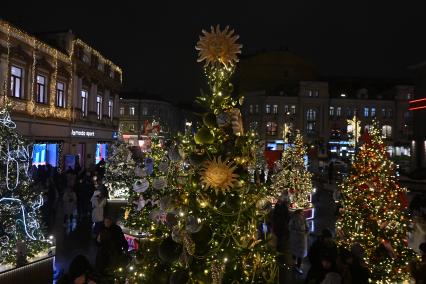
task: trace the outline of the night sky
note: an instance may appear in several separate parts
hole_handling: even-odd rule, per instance
[[[287,46],[289,50],[309,59],[318,65],[322,75],[391,77],[411,75],[408,66],[426,60],[426,1],[392,1],[400,4],[393,4],[386,1],[284,1],[244,1],[93,1],[1,1],[0,17],[30,32],[70,29],[85,41],[100,51],[124,70],[124,90],[138,89],[157,93],[174,100],[190,100],[198,94],[203,82],[201,64],[196,62],[195,45],[202,28],[206,29],[212,24],[230,25],[240,36],[240,41],[243,45],[243,54],[252,53],[261,49],[277,49],[281,46]]]

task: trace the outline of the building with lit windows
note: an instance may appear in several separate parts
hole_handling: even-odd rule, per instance
[[[74,167],[77,162],[83,167],[89,167],[107,156],[108,146],[115,138],[118,128],[118,95],[121,87],[122,73],[120,68],[74,35],[71,31],[48,33],[33,36],[0,19],[0,82],[7,88],[3,88],[2,104],[5,98],[13,104],[12,117],[16,123],[18,131],[34,143],[33,165],[43,165],[47,163],[59,168]]]
[[[121,92],[120,97],[119,111],[120,119],[120,130],[123,140],[134,146],[140,146],[143,151],[149,149],[149,136],[158,129],[158,134],[160,137],[169,138],[184,128],[185,116],[185,110],[178,107],[172,103],[163,99],[160,95],[155,95],[137,91],[133,92]]]
[[[264,52],[242,59],[241,66],[237,74],[238,84],[237,89],[239,94],[245,97],[244,104],[242,109],[245,127],[256,124],[259,133],[265,142],[267,149],[278,150],[284,149],[283,132],[290,128],[296,128],[302,131],[307,143],[311,144],[310,151],[311,156],[327,159],[333,158],[348,159],[354,150],[348,131],[347,119],[355,117],[361,122],[361,134],[371,126],[374,120],[378,122],[387,145],[389,154],[407,171],[411,162],[412,156],[411,142],[413,133],[412,114],[408,110],[408,101],[413,95],[413,86],[403,81],[391,79],[345,78],[321,78],[317,76],[313,65],[287,50]],[[255,76],[261,76],[258,81]],[[271,77],[275,79],[265,79]]]
[[[415,164],[416,169],[426,168],[426,100],[426,61],[417,64],[410,67],[414,72],[415,83],[414,94],[414,98],[410,101],[409,108],[412,114],[414,122],[414,135],[412,141],[411,141],[414,154]]]

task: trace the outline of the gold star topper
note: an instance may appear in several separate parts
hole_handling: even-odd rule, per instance
[[[203,35],[199,37],[199,40],[195,48],[199,51],[197,62],[205,61],[205,67],[211,64],[218,62],[222,64],[226,67],[233,66],[235,62],[239,62],[237,55],[241,53],[242,44],[235,43],[239,37],[238,35],[234,34],[234,30],[229,30],[229,26],[226,26],[223,31],[220,30],[220,26],[218,25],[215,27],[211,26],[211,30],[210,32],[202,30]]]

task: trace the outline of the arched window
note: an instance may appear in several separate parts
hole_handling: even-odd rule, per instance
[[[367,132],[369,132],[372,127],[372,125],[365,125],[364,127],[364,131]]]
[[[308,109],[306,113],[307,120],[310,121],[316,121],[316,111],[313,109]]]
[[[382,136],[383,138],[387,138],[391,137],[392,133],[392,127],[389,125],[383,125],[382,128]]]
[[[267,122],[266,129],[267,127],[267,134],[270,135],[275,135],[277,134],[278,126],[276,122]]]

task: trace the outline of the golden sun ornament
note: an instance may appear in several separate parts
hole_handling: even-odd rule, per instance
[[[226,26],[223,31],[220,30],[220,26],[218,25],[215,27],[211,26],[211,31],[209,32],[202,30],[203,36],[200,36],[195,48],[199,51],[199,56],[197,62],[205,61],[205,67],[211,64],[218,62],[222,64],[226,67],[233,66],[235,62],[239,61],[237,56],[241,51],[242,45],[235,43],[239,37],[238,35],[234,34],[234,30],[229,30],[229,26]]]
[[[206,161],[203,166],[201,172],[201,182],[208,188],[213,188],[217,194],[220,190],[224,192],[229,190],[233,188],[236,182],[239,175],[234,173],[236,167],[232,162],[224,161],[222,162],[220,155],[217,159],[215,158],[209,161]]]

